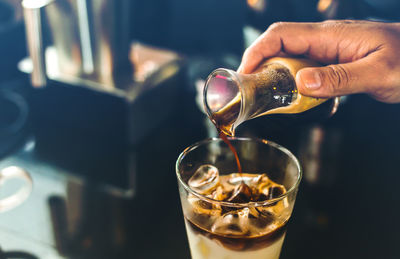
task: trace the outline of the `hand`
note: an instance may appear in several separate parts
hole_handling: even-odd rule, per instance
[[[354,93],[367,93],[379,101],[390,103],[400,102],[400,23],[386,23],[363,21],[328,21],[319,23],[276,23],[272,25],[245,51],[238,72],[243,73],[250,73],[266,58],[282,55],[303,55],[318,62],[332,65],[316,68],[305,68],[298,71],[296,77],[296,82],[300,92],[304,95],[318,97],[330,97],[346,95]]]

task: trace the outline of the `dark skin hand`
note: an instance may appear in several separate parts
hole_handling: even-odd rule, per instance
[[[295,56],[302,55],[326,65],[318,68],[305,68],[298,71],[296,77],[296,82],[300,92],[305,95],[316,97],[332,97],[358,93],[367,93],[377,100],[388,103],[400,103],[400,23],[387,23],[363,21],[327,21],[319,23],[276,23],[272,25],[245,51],[238,72],[243,73],[250,73],[266,58],[277,56]]]

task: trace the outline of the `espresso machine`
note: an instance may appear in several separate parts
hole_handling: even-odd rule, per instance
[[[38,156],[57,166],[84,177],[94,179],[125,195],[132,195],[135,176],[135,147],[174,113],[182,72],[182,59],[175,52],[156,48],[133,41],[130,34],[131,17],[130,12],[135,1],[127,0],[22,0],[29,57],[20,62],[19,69],[30,75],[33,88],[30,102],[35,139],[35,149]],[[80,163],[84,159],[91,162]],[[162,107],[155,106],[163,103]]]

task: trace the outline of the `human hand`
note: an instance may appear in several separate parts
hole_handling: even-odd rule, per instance
[[[363,21],[329,21],[318,23],[288,23],[284,22],[272,24],[245,52],[238,73],[251,73],[266,58],[283,55],[302,55],[329,66],[305,68],[298,71],[296,77],[296,83],[300,92],[308,96],[328,98],[356,93],[366,93],[380,101],[390,103],[400,102],[400,23],[386,23]]]

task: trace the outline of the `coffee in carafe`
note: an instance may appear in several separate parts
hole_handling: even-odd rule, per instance
[[[222,68],[214,70],[207,79],[204,89],[204,106],[207,113],[212,122],[226,135],[233,136],[236,127],[245,121],[258,117],[270,114],[292,114],[304,112],[323,103],[329,99],[322,98],[315,98],[302,95],[298,92],[295,80],[296,72],[302,68],[307,67],[318,66],[319,64],[306,59],[275,57],[265,61],[252,74],[240,74],[234,71]],[[339,99],[335,99],[335,109]]]

